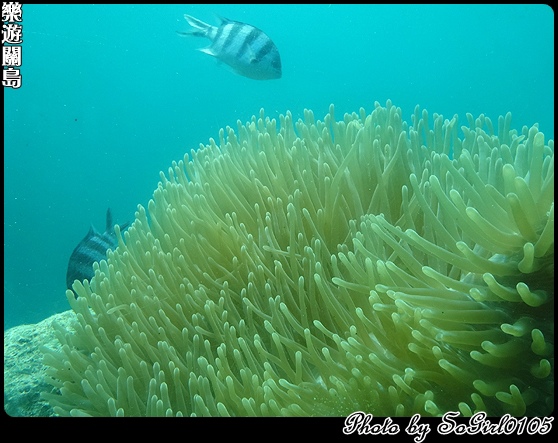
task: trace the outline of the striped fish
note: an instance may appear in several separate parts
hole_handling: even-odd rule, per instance
[[[189,15],[184,15],[185,19],[194,29],[184,32],[176,32],[183,36],[195,36],[208,38],[212,42],[209,47],[200,49],[200,51],[215,57],[230,66],[234,71],[243,76],[258,80],[278,79],[282,75],[280,54],[277,48],[270,38],[262,31],[255,27],[250,25],[222,18],[222,24],[218,27],[209,25]]]
[[[106,225],[104,234],[98,233],[92,225],[87,234],[74,249],[69,260],[66,279],[67,288],[70,289],[75,280],[83,281],[85,279],[91,280],[94,275],[93,267],[93,263],[107,258],[106,253],[108,249],[114,249],[118,243],[113,227],[111,210],[108,207],[106,215]],[[126,223],[121,226],[122,231],[129,225]]]

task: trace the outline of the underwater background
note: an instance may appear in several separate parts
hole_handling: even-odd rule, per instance
[[[384,106],[387,98],[400,107],[409,124],[415,104],[448,118],[458,113],[461,125],[466,122],[465,113],[486,114],[496,123],[498,116],[512,111],[512,128],[538,123],[547,140],[554,137],[554,18],[552,8],[542,5],[59,5],[23,5],[22,88],[4,90],[4,329],[25,323],[34,323],[69,308],[65,295],[65,277],[69,256],[92,224],[104,232],[106,207],[111,207],[116,223],[132,222],[138,204],[147,205],[163,171],[211,137],[217,139],[219,128],[247,121],[263,107],[270,118],[290,110],[297,119],[307,107],[321,120],[331,103],[335,103],[337,119],[364,106],[369,113],[377,100]],[[281,55],[283,75],[279,80],[259,81],[239,76],[222,63],[196,50],[210,45],[207,39],[179,37],[176,32],[190,29],[183,17],[186,13],[215,26],[221,16],[259,27],[276,43]]]

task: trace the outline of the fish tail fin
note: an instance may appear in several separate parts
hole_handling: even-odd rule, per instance
[[[188,23],[193,29],[183,32],[177,32],[181,35],[190,35],[203,37],[207,37],[213,26],[210,25],[189,15],[185,14],[184,17]]]

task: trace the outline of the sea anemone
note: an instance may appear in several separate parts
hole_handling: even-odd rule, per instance
[[[123,235],[116,226],[119,244],[96,268],[92,281],[76,282],[66,294],[77,320],[73,331],[56,328],[62,351],[44,350],[52,392],[43,394],[58,415],[125,416],[167,416],[346,415],[358,410],[381,416],[439,415],[453,410],[467,416],[483,410],[489,415],[547,415],[553,410],[554,141],[547,142],[537,126],[512,131],[510,113],[498,120],[497,133],[489,117],[468,118],[459,138],[457,115],[448,121],[435,113],[433,117],[416,107],[410,126],[401,119],[401,110],[388,102],[367,115],[363,109],[336,122],[333,105],[322,123],[309,111],[295,124],[289,112],[277,120],[261,116],[220,131],[218,140],[192,151],[163,174],[147,210],[139,205],[133,225]]]

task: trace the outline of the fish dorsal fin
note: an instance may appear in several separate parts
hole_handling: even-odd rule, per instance
[[[215,14],[218,19],[221,23],[221,25],[233,22],[233,21],[225,17],[223,17],[217,14]]]
[[[110,208],[107,209],[106,218],[106,225],[105,232],[112,232],[113,228],[112,214]]]
[[[93,225],[90,225],[89,232],[88,230],[87,237],[89,237],[94,236],[96,233],[96,231]]]
[[[88,231],[86,235],[82,241],[85,241],[89,240],[89,239],[99,235],[93,225],[90,225],[89,231]]]

